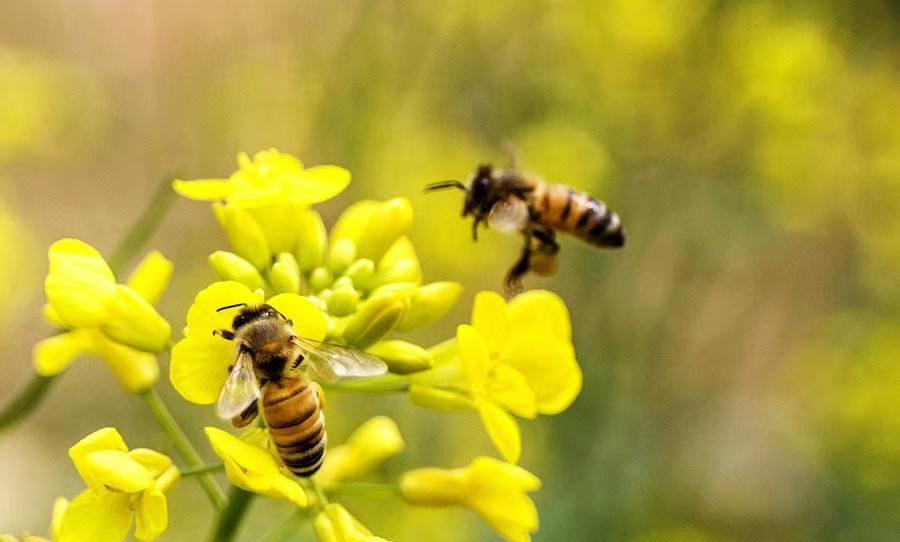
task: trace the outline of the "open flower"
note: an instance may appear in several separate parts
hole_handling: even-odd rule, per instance
[[[269,451],[214,427],[206,427],[205,432],[215,452],[224,462],[226,473],[232,484],[245,490],[259,494],[288,500],[302,507],[307,506],[307,498],[303,489],[293,478],[289,477]]]
[[[469,508],[481,517],[505,539],[511,542],[527,542],[531,540],[530,534],[538,530],[539,522],[537,510],[532,500],[526,493],[539,490],[541,483],[538,478],[523,468],[488,457],[477,457],[468,467],[455,469],[424,468],[406,472],[401,481],[401,494],[406,501],[412,504],[426,506],[461,506]]]
[[[79,240],[64,239],[53,244],[49,250],[50,267],[45,284],[48,303],[45,313],[50,322],[67,331],[41,341],[35,346],[33,358],[36,371],[43,376],[53,376],[62,372],[76,359],[84,355],[94,355],[104,360],[126,390],[137,393],[147,390],[158,380],[159,370],[155,354],[166,347],[171,331],[169,324],[152,308],[165,289],[172,272],[172,264],[157,252],[151,252],[137,267],[125,284],[117,284],[114,275],[103,258],[95,249]]]
[[[56,542],[118,542],[125,539],[134,522],[135,526],[134,538],[143,542],[155,540],[167,529],[168,515],[165,493],[179,480],[179,472],[169,457],[150,449],[136,449],[129,451],[120,434],[114,428],[104,428],[87,436],[69,450],[70,457],[88,489],[66,506],[55,538]]]
[[[535,290],[520,295],[507,304],[500,295],[492,292],[481,292],[476,296],[471,325],[462,325],[458,329],[456,342],[434,348],[436,369],[412,376],[411,399],[419,405],[450,410],[477,410],[491,439],[504,458],[511,463],[517,462],[521,451],[520,429],[513,415],[531,419],[540,414],[556,414],[564,410],[574,401],[581,389],[582,377],[572,346],[568,311],[559,297],[547,291]]]
[[[332,503],[325,506],[323,511],[319,513],[314,522],[314,527],[320,542],[388,542],[387,540],[374,535],[342,506],[336,503]]]
[[[315,341],[321,340],[325,337],[327,322],[321,311],[306,298],[293,294],[279,294],[265,301],[262,290],[253,291],[242,284],[232,281],[216,282],[199,292],[188,311],[185,335],[172,349],[170,369],[170,379],[176,390],[187,400],[199,404],[211,404],[215,402],[228,376],[228,367],[234,363],[236,353],[234,343],[212,334],[217,330],[231,330],[235,311],[216,312],[218,308],[243,303],[250,305],[258,305],[266,302],[293,322],[293,328],[297,335]]]
[[[386,416],[376,416],[365,422],[352,433],[345,444],[329,449],[327,459],[316,475],[316,480],[323,484],[333,484],[364,475],[377,467],[390,458],[400,453],[404,449],[405,444],[396,423]]]

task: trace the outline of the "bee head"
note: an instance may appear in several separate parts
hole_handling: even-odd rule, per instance
[[[259,320],[283,317],[278,311],[268,304],[264,304],[257,306],[249,306],[243,303],[219,308],[217,312],[237,307],[241,307],[240,311],[234,318],[232,322],[232,330],[236,331],[240,328],[252,322]]]

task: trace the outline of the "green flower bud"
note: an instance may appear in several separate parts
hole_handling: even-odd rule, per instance
[[[396,327],[397,331],[404,332],[423,327],[433,324],[445,316],[457,304],[463,289],[459,283],[446,281],[427,284],[417,288],[411,297],[411,306],[409,311],[402,321]]]
[[[331,297],[327,301],[328,311],[335,316],[346,316],[353,313],[356,309],[360,299],[360,293],[350,284],[346,284],[338,285],[336,281]]]
[[[327,308],[327,303],[333,295],[333,289],[327,288],[318,293],[316,296],[317,298],[326,303]]]
[[[328,267],[335,275],[340,274],[350,266],[356,258],[356,245],[351,239],[341,239],[332,244],[328,256]]]
[[[407,282],[420,283],[422,272],[413,245],[408,238],[402,237],[392,245],[378,263],[377,270],[372,283],[376,286],[396,282]]]
[[[315,210],[307,210],[296,217],[296,241],[297,245],[296,258],[302,272],[308,272],[324,264],[324,257],[327,245],[327,231],[320,215]]]
[[[225,251],[216,251],[209,256],[208,261],[215,272],[221,280],[232,280],[243,284],[253,290],[264,287],[264,280],[258,270],[248,261],[233,253]]]
[[[371,284],[375,273],[375,263],[369,259],[358,259],[349,266],[345,272],[345,276],[350,278],[355,287],[362,290],[367,290],[371,288]]]
[[[369,348],[368,352],[380,358],[386,362],[391,372],[398,374],[407,374],[426,370],[432,368],[432,354],[427,350],[415,344],[400,340],[388,340],[377,343]]]
[[[382,255],[388,247],[409,230],[412,220],[412,206],[407,198],[394,198],[383,202],[378,202],[369,200],[358,202],[347,208],[339,218],[332,231],[332,240],[349,239],[354,241],[357,246],[360,257],[374,260]]]
[[[288,253],[280,253],[269,271],[269,281],[273,289],[278,293],[299,293],[300,287],[300,271],[296,260],[292,254]]]
[[[324,267],[317,267],[311,273],[309,281],[310,286],[313,291],[318,292],[331,286],[333,281],[333,277],[330,271]]]
[[[413,295],[418,287],[417,284],[409,282],[400,282],[394,283],[386,284],[375,289],[369,294],[369,299],[380,297],[402,297],[410,303]]]
[[[354,287],[354,283],[349,277],[345,276],[341,276],[336,279],[335,280],[332,286],[332,289],[344,288],[349,287]]]
[[[297,207],[289,204],[274,204],[255,208],[245,209],[251,216],[260,228],[267,240],[272,253],[289,252],[294,250],[296,245],[296,235],[297,231],[296,218],[299,213]]]
[[[117,285],[115,295],[109,305],[109,319],[101,326],[101,330],[109,337],[121,343],[146,352],[159,352],[165,349],[171,334],[171,329],[168,323],[149,303],[128,287],[123,285]]]
[[[348,345],[363,349],[378,341],[393,329],[396,324],[402,319],[408,308],[408,302],[401,297],[393,296],[389,297],[385,296],[368,300],[360,306],[356,313],[348,319],[343,336]]]
[[[261,228],[248,212],[234,205],[220,204],[215,204],[213,208],[219,221],[225,232],[229,242],[235,253],[248,261],[258,269],[264,269],[270,265],[272,256],[269,244]]]
[[[412,384],[409,389],[409,398],[415,404],[423,407],[452,412],[456,412],[472,410],[475,408],[474,404],[471,398],[460,393],[424,385]]]

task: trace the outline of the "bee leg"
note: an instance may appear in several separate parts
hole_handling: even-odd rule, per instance
[[[519,259],[508,272],[505,282],[507,293],[514,294],[523,291],[522,278],[529,271],[532,252],[529,232],[526,236],[526,241],[521,255]]]
[[[472,236],[473,240],[477,242],[478,238],[478,228],[482,220],[481,218],[476,216],[473,222],[472,232]]]
[[[221,329],[223,330],[215,330],[212,332],[213,336],[220,336],[226,340],[233,340],[235,336],[233,332],[229,330]]]
[[[233,417],[231,421],[234,427],[239,428],[245,427],[253,421],[258,416],[258,402],[256,400],[238,415]]]
[[[556,239],[555,231],[548,229],[535,229],[532,233],[534,238],[538,240],[541,252],[554,255],[558,253],[560,249],[560,247]]]
[[[310,385],[315,393],[319,401],[320,406],[323,408],[326,406],[326,400],[324,391],[320,384],[316,382],[310,382]]]
[[[303,355],[301,353],[297,358],[291,365],[291,369],[297,369],[303,361],[305,359]]]

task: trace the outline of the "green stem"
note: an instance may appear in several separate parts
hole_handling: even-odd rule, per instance
[[[150,202],[136,222],[130,228],[122,240],[113,251],[108,261],[113,272],[118,276],[140,251],[155,231],[174,200],[175,192],[171,189],[170,182],[167,180],[160,185]],[[33,375],[32,379],[20,395],[11,401],[0,413],[0,433],[21,421],[41,403],[55,378]]]
[[[309,478],[310,486],[314,493],[317,499],[319,508],[324,510],[325,506],[329,505],[329,501],[321,485],[313,478]]]
[[[230,542],[236,535],[241,522],[248,509],[253,498],[254,494],[237,487],[233,486],[228,498],[227,505],[221,512],[209,542]]]
[[[321,385],[328,391],[332,391],[358,393],[381,394],[404,393],[408,391],[410,384],[409,377],[404,375],[386,375],[388,376],[363,379],[354,381],[350,380],[344,382],[330,383]]]
[[[171,440],[180,455],[190,468],[199,469],[205,466],[199,454],[160,397],[155,390],[151,389],[142,395],[147,405]],[[218,509],[223,509],[225,498],[222,490],[209,473],[198,474],[198,480],[212,503]]]
[[[179,470],[182,477],[188,477],[201,475],[216,472],[220,472],[224,470],[224,464],[218,463],[220,464],[206,465]]]
[[[51,387],[54,381],[54,377],[45,377],[34,374],[31,381],[19,396],[14,399],[0,414],[0,433],[19,421],[41,403],[44,397]]]
[[[119,276],[145,245],[156,231],[163,218],[175,200],[175,193],[171,187],[171,181],[167,178],[160,184],[147,207],[131,227],[123,240],[118,244],[109,257],[108,262],[115,275]]]

